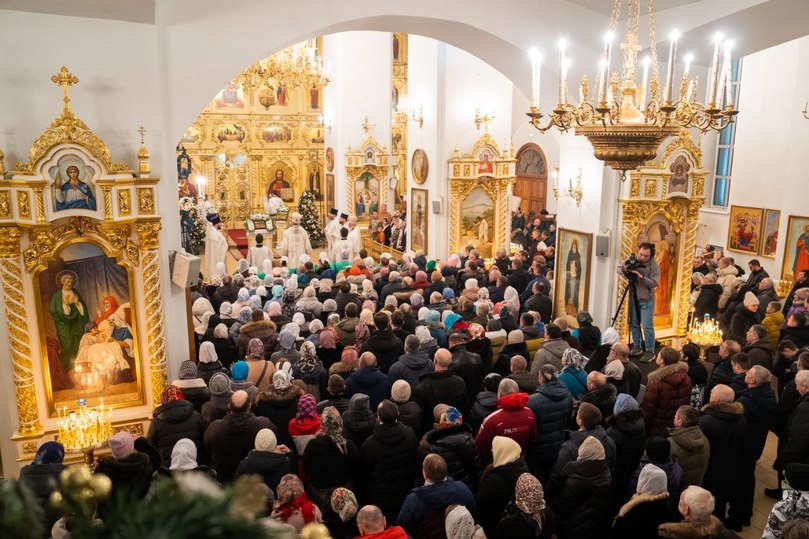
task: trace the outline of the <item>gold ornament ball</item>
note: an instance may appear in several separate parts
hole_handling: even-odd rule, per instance
[[[89,486],[95,494],[95,499],[100,500],[104,500],[109,496],[112,487],[112,483],[109,477],[103,474],[96,474],[89,480]]]
[[[58,510],[62,508],[63,504],[63,498],[61,492],[57,491],[53,491],[50,495],[49,499],[49,503],[51,507]]]

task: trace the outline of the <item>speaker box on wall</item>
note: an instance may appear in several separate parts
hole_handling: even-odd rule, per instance
[[[437,215],[442,213],[442,207],[443,199],[438,198],[440,199],[431,200],[432,204],[432,213]]]
[[[174,258],[174,262],[172,270],[172,282],[183,288],[189,288],[197,284],[200,269],[201,261],[200,257],[182,252],[177,252]]]
[[[596,237],[595,248],[596,246],[596,257],[608,257],[610,248],[610,236],[607,234],[597,234]]]

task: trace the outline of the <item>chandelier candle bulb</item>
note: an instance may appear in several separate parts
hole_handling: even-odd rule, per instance
[[[716,103],[716,99],[718,80],[717,80],[720,46],[723,38],[722,34],[718,33],[714,37],[714,49],[712,59],[710,74],[710,80],[709,93],[706,99],[707,104]]]
[[[725,107],[732,105],[732,85],[731,62],[731,58],[732,42],[729,41],[725,43],[724,66],[725,92],[726,90],[725,99]]]
[[[607,83],[607,71],[608,69],[606,59],[602,59],[599,64],[599,95],[598,97],[599,103],[606,103]]]
[[[664,101],[667,103],[671,101],[673,80],[674,66],[676,59],[676,52],[677,42],[679,35],[676,30],[671,33],[671,40],[670,47],[667,70],[667,78],[665,90]]]
[[[606,33],[605,40],[605,50],[604,55],[605,63],[603,83],[606,88],[606,82],[609,75],[611,60],[611,51],[612,47],[613,35],[611,31]]]
[[[565,57],[566,41],[563,39],[559,41],[559,104],[563,104],[565,101],[564,97],[565,75]]]
[[[640,107],[641,111],[645,109],[646,101],[646,97],[648,85],[648,77],[651,60],[649,56],[645,56],[642,61],[643,67]]]
[[[541,58],[535,49],[532,49],[531,54],[532,78],[532,85],[531,106],[534,107],[539,108],[540,104],[540,82]]]

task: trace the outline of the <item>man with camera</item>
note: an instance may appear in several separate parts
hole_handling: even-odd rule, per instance
[[[637,253],[630,256],[621,268],[623,274],[629,281],[630,291],[630,301],[629,305],[631,334],[633,346],[630,355],[635,356],[641,356],[639,362],[647,363],[654,361],[655,340],[654,325],[655,291],[658,285],[660,277],[660,268],[654,258],[655,252],[654,243],[644,242],[639,245]],[[646,344],[641,350],[641,343]],[[640,311],[640,322],[637,315]],[[641,336],[641,325],[644,329]]]

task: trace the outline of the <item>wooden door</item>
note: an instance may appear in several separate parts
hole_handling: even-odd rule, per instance
[[[539,146],[533,143],[528,143],[521,147],[517,154],[516,181],[513,191],[514,195],[522,198],[521,207],[526,216],[530,211],[534,211],[538,215],[542,209],[546,208],[548,169],[544,154]]]

